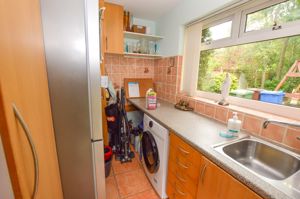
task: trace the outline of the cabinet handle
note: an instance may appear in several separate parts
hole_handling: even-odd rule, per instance
[[[203,185],[205,170],[206,172],[207,165],[205,164],[202,169],[201,172],[200,176],[200,180],[202,183]]]
[[[176,178],[182,182],[186,182],[186,180],[179,176],[177,172],[176,174]]]
[[[107,36],[105,37],[106,43],[106,52],[108,49],[108,40]]]
[[[31,133],[28,126],[25,121],[20,112],[14,103],[12,105],[14,114],[17,120],[18,120],[22,127],[25,133],[26,137],[31,149],[32,154],[34,161],[34,186],[32,194],[31,199],[35,199],[37,193],[39,181],[39,166],[37,152],[32,138]]]
[[[177,147],[181,152],[187,155],[190,153],[191,152],[189,152],[185,150],[180,147]]]
[[[181,163],[178,159],[177,157],[176,160],[177,165],[178,165],[183,168],[185,169],[189,169],[187,168],[189,167]]]
[[[181,195],[184,196],[187,194],[185,193],[184,192],[179,190],[176,185],[175,183],[175,191]]]

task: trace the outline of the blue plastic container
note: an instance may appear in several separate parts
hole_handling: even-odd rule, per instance
[[[260,94],[260,101],[272,103],[278,104],[282,104],[284,96],[285,96],[285,93],[281,91],[261,91]]]

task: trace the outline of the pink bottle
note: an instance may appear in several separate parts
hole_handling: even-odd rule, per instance
[[[157,102],[156,91],[155,93],[153,89],[149,89],[146,93],[146,108],[149,110],[155,110],[157,106]]]

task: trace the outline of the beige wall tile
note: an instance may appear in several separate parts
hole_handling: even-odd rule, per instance
[[[215,119],[216,119],[224,123],[228,123],[227,122],[228,109],[223,107],[217,106],[216,105]]]
[[[261,136],[272,140],[274,141],[281,142],[283,141],[284,135],[286,129],[284,127],[274,124],[269,124],[267,128],[265,130],[264,128],[262,129]]]
[[[214,105],[206,104],[205,105],[204,110],[204,114],[209,117],[212,117],[213,119],[215,112],[215,106]]]
[[[197,101],[196,104],[196,109],[195,107],[196,112],[200,114],[204,114],[205,106],[205,104],[201,102]]]
[[[286,135],[284,139],[284,144],[285,144],[295,149],[300,150],[300,140],[297,138],[300,137],[300,129],[294,129],[288,128],[287,131]]]
[[[248,115],[246,115],[245,114],[243,123],[242,128],[247,131],[255,134],[259,134],[261,129],[262,129],[262,126],[263,120],[260,118]]]
[[[237,112],[238,116],[238,119],[242,121],[243,123],[244,117],[244,113],[236,111],[229,110],[228,112],[227,121],[231,118],[233,117],[233,112]]]

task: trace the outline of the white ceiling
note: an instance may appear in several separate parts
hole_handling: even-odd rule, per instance
[[[130,11],[133,15],[134,17],[151,20],[155,20],[174,8],[181,0],[107,0],[107,2],[115,3],[116,4],[123,5],[125,9],[126,10]]]

